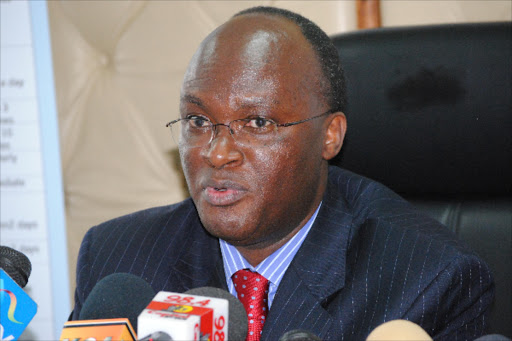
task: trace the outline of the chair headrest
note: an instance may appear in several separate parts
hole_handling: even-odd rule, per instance
[[[339,52],[347,83],[347,109],[348,130],[342,152],[331,162],[381,182],[400,193],[412,194],[425,193],[443,193],[474,194],[489,193],[510,195],[512,191],[512,22],[500,23],[459,24],[375,29],[337,35],[331,38]]]

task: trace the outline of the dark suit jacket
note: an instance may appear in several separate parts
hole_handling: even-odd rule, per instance
[[[493,281],[488,267],[447,229],[434,220],[420,214],[401,198],[382,185],[339,168],[331,167],[329,171],[329,182],[320,211],[309,234],[288,269],[278,289],[264,328],[262,340],[276,340],[288,330],[305,329],[327,340],[363,340],[378,324],[395,319],[407,319],[420,325],[435,339],[457,340],[472,339],[485,333],[487,310],[493,298]],[[218,239],[208,234],[202,226],[192,201],[189,199],[175,205],[149,209],[112,220],[90,229],[84,238],[78,257],[74,318],[78,318],[82,304],[98,280],[114,272],[128,272],[142,277],[157,291],[183,292],[195,287],[212,286],[227,289]]]

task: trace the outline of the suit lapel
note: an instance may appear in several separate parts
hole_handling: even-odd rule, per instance
[[[349,233],[353,218],[335,183],[329,178],[328,186],[318,215],[310,232],[291,264],[281,282],[268,316],[262,336],[263,340],[276,340],[287,331],[297,329],[302,329],[313,333],[321,338],[325,338],[333,322],[330,314],[324,307],[328,301],[329,297],[343,288],[345,284],[346,262],[346,255]]]
[[[181,240],[183,251],[177,259],[174,268],[182,291],[186,291],[190,289],[207,286],[215,287],[227,290],[227,286],[225,278],[221,253],[218,239],[208,234],[200,222],[196,212],[192,213],[185,223],[187,227],[186,237]]]
[[[312,295],[306,283],[295,269],[289,268],[279,287],[266,321],[262,336],[262,340],[277,340],[287,331],[299,329],[306,330],[322,338],[329,330],[332,323],[332,319],[328,312],[322,307],[318,298]]]

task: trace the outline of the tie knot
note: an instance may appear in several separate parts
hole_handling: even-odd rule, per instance
[[[232,277],[233,282],[235,286],[237,293],[239,293],[242,291],[247,291],[244,289],[248,288],[249,290],[258,291],[262,290],[267,292],[268,286],[268,280],[264,277],[258,273],[243,269],[236,272]]]
[[[260,274],[244,269],[245,270],[240,270],[233,274],[232,279],[240,301],[241,301],[247,311],[249,325],[247,339],[248,341],[259,340],[267,314],[268,308],[267,299],[268,301],[268,280]]]

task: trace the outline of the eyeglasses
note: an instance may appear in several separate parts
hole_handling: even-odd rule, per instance
[[[279,124],[270,119],[258,116],[256,117],[233,120],[227,124],[221,123],[214,124],[207,118],[202,116],[192,115],[186,118],[182,118],[174,120],[166,124],[166,127],[170,127],[173,140],[178,144],[183,143],[189,147],[202,147],[208,145],[214,138],[217,132],[219,126],[226,126],[228,130],[235,141],[242,146],[258,147],[273,144],[278,138],[279,128],[292,126],[307,122],[314,119],[336,112],[332,109],[319,115],[298,121]]]

